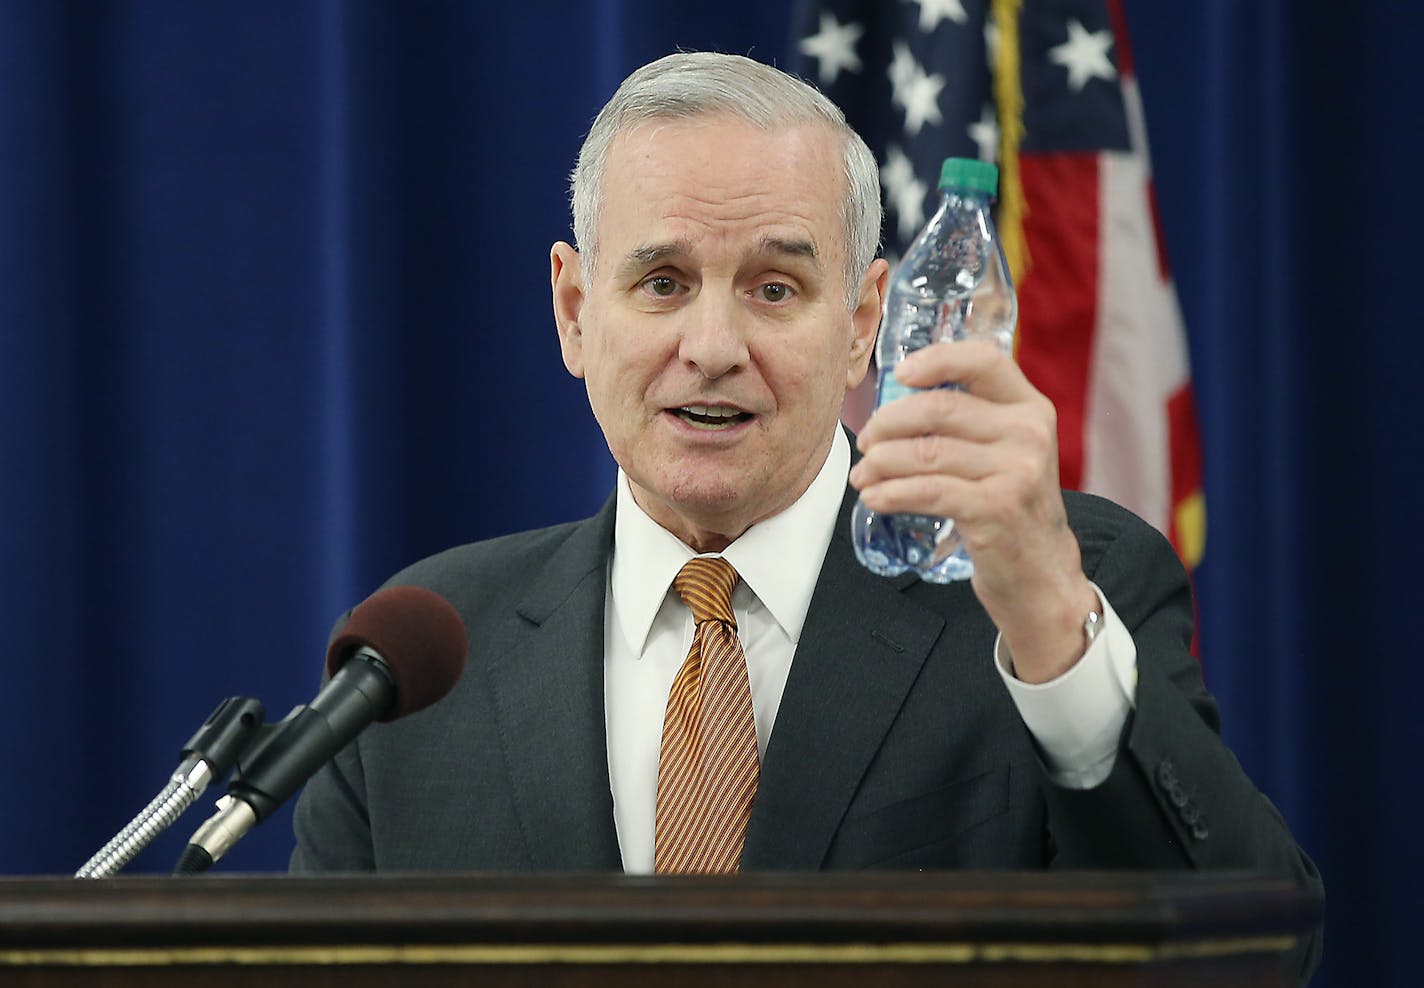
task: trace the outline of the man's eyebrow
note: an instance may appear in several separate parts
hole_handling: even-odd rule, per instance
[[[678,240],[640,245],[631,250],[620,265],[620,271],[629,274],[666,261],[687,256],[692,253],[692,247],[685,241]],[[762,253],[808,259],[819,271],[821,267],[820,253],[814,243],[810,239],[764,236],[759,245]]]
[[[646,244],[634,248],[625,258],[620,267],[626,271],[631,271],[660,263],[674,257],[684,256],[690,252],[689,246],[681,241]]]
[[[777,254],[784,254],[806,259],[812,262],[817,269],[821,268],[820,255],[815,245],[811,240],[798,238],[792,239],[769,236],[762,238],[761,245],[763,252]]]

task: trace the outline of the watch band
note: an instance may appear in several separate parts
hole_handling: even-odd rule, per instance
[[[1090,648],[1102,629],[1102,621],[1101,616],[1098,611],[1094,610],[1088,613],[1084,620],[1083,627],[1086,644]]]

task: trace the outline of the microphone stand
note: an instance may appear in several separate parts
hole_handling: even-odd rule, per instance
[[[77,878],[104,878],[116,874],[195,802],[213,779],[225,776],[249,746],[254,733],[263,723],[264,707],[253,698],[233,697],[222,702],[181,750],[182,761],[164,788],[123,829],[88,860],[76,873]]]

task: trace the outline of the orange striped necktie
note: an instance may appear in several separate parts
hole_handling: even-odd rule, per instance
[[[674,579],[673,588],[694,613],[695,631],[690,651],[675,679],[667,703],[660,753],[655,824],[655,871],[659,873],[732,873],[738,870],[759,773],[756,736],[746,662],[731,605],[731,596],[739,578],[734,568],[725,559],[701,557],[690,560]]]

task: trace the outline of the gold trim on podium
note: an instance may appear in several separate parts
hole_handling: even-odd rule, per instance
[[[1295,937],[1245,937],[1148,945],[1121,943],[1086,944],[1076,943],[830,943],[598,944],[502,944],[302,946],[43,949],[0,950],[0,966],[117,967],[196,965],[253,965],[276,966],[430,964],[537,965],[568,964],[817,964],[850,965],[861,964],[948,965],[978,963],[1083,963],[1120,965],[1286,952],[1298,944]]]

